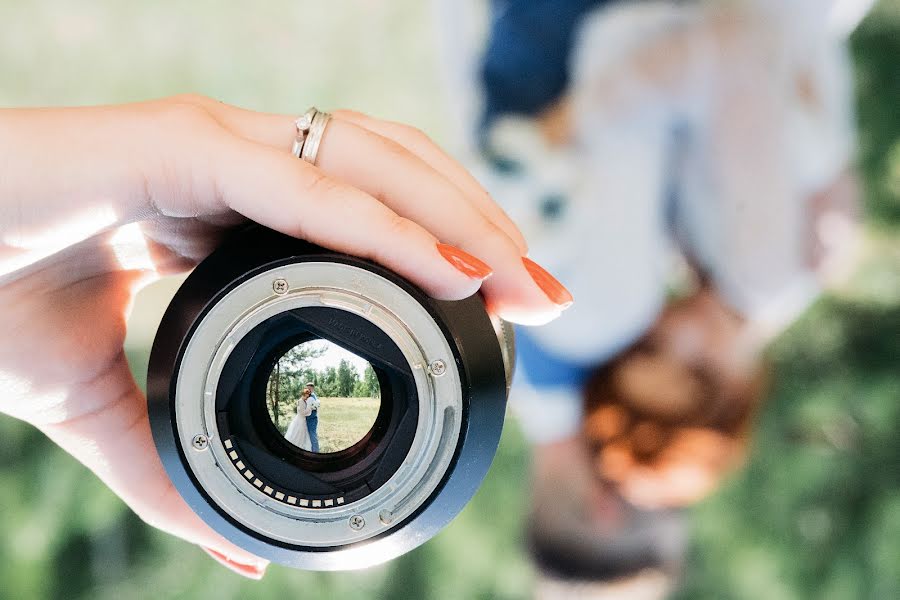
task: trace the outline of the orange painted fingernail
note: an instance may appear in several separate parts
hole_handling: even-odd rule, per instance
[[[536,283],[548,297],[551,301],[559,306],[563,309],[567,308],[573,304],[574,300],[572,295],[561,283],[535,262],[524,256],[522,260],[526,269]]]
[[[456,247],[447,244],[439,243],[436,248],[444,258],[459,271],[471,278],[482,280],[490,276],[493,272],[490,266],[475,257]]]
[[[265,574],[266,570],[265,566],[251,565],[239,562],[232,559],[223,554],[205,546],[200,546],[204,551],[223,566],[235,573],[254,580],[261,580]]]

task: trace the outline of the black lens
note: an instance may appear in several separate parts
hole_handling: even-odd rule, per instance
[[[461,510],[485,475],[500,437],[511,365],[511,334],[495,325],[478,295],[456,302],[437,301],[390,271],[369,261],[339,254],[263,228],[251,227],[236,232],[186,279],[168,308],[155,339],[148,370],[148,410],[154,439],[165,469],[180,494],[206,523],[237,545],[258,556],[294,567],[328,570],[368,566],[395,557],[431,538]],[[311,382],[319,401],[319,451],[288,431],[298,412],[297,388]],[[356,363],[360,384],[339,383],[312,354],[323,348]]]
[[[335,308],[309,307],[283,312],[259,324],[238,343],[226,362],[217,390],[216,407],[220,432],[234,443],[232,461],[242,463],[266,486],[290,496],[347,502],[358,500],[380,487],[399,467],[413,442],[418,414],[418,398],[408,363],[395,343],[375,325],[357,315]],[[341,357],[347,362],[354,356],[360,365],[370,367],[373,382],[365,391],[377,390],[377,398],[340,397],[331,406],[327,397],[319,398],[318,419],[319,452],[312,452],[311,443],[293,443],[312,435],[306,422],[306,436],[297,434],[296,407],[308,382],[330,393],[363,393],[361,388],[347,390],[348,383],[330,379],[328,360],[337,357],[335,380]],[[329,439],[328,432],[339,432],[342,437]],[[356,423],[350,427],[345,420],[352,415]],[[291,441],[285,436],[293,423]]]

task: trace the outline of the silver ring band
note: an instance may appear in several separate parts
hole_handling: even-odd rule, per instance
[[[302,133],[298,132],[297,136],[294,141],[291,150],[291,154],[297,158],[300,158],[300,153],[301,155],[303,145],[306,137],[306,133]]]
[[[300,158],[312,164],[316,163],[317,155],[325,129],[332,116],[328,113],[320,111],[316,111],[301,148]]]
[[[310,107],[304,114],[297,118],[294,122],[296,129],[296,136],[291,149],[291,154],[297,158],[301,158],[302,149],[306,140],[314,118],[318,111],[315,107]]]

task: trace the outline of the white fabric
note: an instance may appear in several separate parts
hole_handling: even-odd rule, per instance
[[[482,179],[529,241],[529,256],[553,273],[572,293],[577,302],[549,325],[528,330],[548,350],[576,362],[589,363],[606,359],[640,335],[655,318],[664,300],[667,245],[663,212],[666,141],[663,113],[650,106],[605,127],[606,134],[591,141],[590,148],[553,148],[546,145],[530,121],[520,118],[505,118],[491,130],[492,146],[524,166],[522,172],[510,177],[483,175]],[[542,215],[542,199],[557,196],[566,202],[558,219],[549,220]]]
[[[757,0],[734,4],[725,10],[712,5],[688,7],[668,3],[622,4],[598,12],[585,22],[573,60],[573,93],[578,143],[592,153],[595,139],[610,147],[657,143],[654,137],[633,127],[623,130],[621,124],[632,120],[636,111],[663,113],[679,133],[667,176],[674,182],[677,199],[679,242],[708,269],[724,298],[751,320],[785,313],[777,305],[789,297],[794,311],[799,289],[808,289],[807,300],[815,297],[815,277],[805,264],[804,246],[809,225],[807,200],[834,180],[851,162],[854,147],[849,70],[842,37],[829,28],[829,7],[809,0],[788,3]],[[632,257],[630,237],[620,235],[620,255]],[[641,189],[644,184],[635,178],[629,185]],[[605,167],[619,170],[624,160]],[[639,251],[633,262],[643,260]],[[603,280],[606,273],[594,271]]]
[[[311,412],[306,402],[302,398],[298,400],[297,409],[297,413],[289,425],[284,436],[287,441],[296,446],[304,450],[311,451],[311,441],[307,427],[306,418]]]

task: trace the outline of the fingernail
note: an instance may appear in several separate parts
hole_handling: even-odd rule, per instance
[[[490,276],[493,272],[490,266],[473,256],[456,247],[447,244],[439,243],[436,248],[444,258],[459,271],[471,278],[482,280]]]
[[[252,565],[236,561],[219,552],[207,547],[201,546],[204,551],[223,566],[235,573],[254,580],[261,580],[266,573],[266,567],[257,565]]]
[[[537,284],[553,303],[557,304],[560,308],[565,309],[572,305],[574,301],[572,294],[557,280],[538,264],[524,256],[522,260],[526,269]]]

